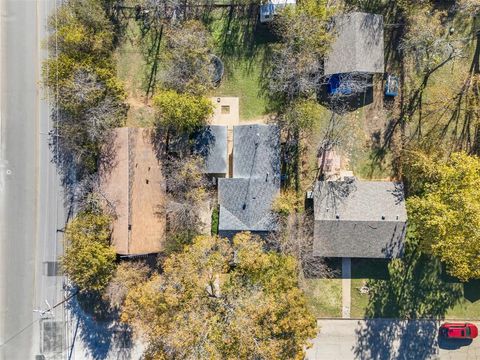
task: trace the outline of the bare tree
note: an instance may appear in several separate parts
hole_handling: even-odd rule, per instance
[[[314,256],[313,252],[314,238],[313,230],[314,232],[313,214],[306,212],[303,213],[293,212],[290,215],[279,218],[279,229],[275,232],[271,233],[267,240],[268,245],[276,249],[285,254],[294,256],[297,260],[299,264],[299,271],[302,278],[321,277],[331,277],[335,275],[334,271],[326,264],[323,258]]]
[[[63,82],[59,89],[60,94],[58,108],[53,111],[54,127],[50,134],[50,142],[52,149],[53,159],[58,165],[64,176],[65,183],[75,182],[94,174],[98,169],[99,163],[104,161],[110,157],[111,147],[105,145],[110,143],[112,138],[110,130],[117,126],[121,126],[126,116],[127,107],[123,102],[122,93],[113,91],[94,73],[85,68],[81,68],[73,73],[71,81]]]
[[[177,24],[169,28],[166,33],[166,52],[165,57],[166,69],[160,76],[165,87],[181,92],[189,92],[195,94],[202,94],[213,87],[213,74],[214,70],[212,62],[212,56],[213,42],[211,36],[203,24],[198,21],[189,21]]]

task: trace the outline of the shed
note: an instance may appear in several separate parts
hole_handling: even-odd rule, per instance
[[[331,31],[333,32],[334,38],[330,51],[325,60],[324,71],[324,75],[342,74],[355,72],[364,73],[384,73],[384,60],[383,17],[380,15],[358,12],[353,12],[334,17],[332,21]]]

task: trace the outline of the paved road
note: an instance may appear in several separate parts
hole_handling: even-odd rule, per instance
[[[404,321],[381,319],[363,321],[355,320],[337,320],[319,320],[320,333],[313,341],[313,347],[308,350],[307,360],[348,360],[352,359],[367,360],[425,360],[436,359],[469,360],[480,359],[480,339],[476,339],[469,344],[452,342],[438,341],[438,323],[434,321]]]
[[[0,360],[31,359],[42,351],[42,346],[62,342],[63,338],[56,336],[49,342],[41,342],[41,324],[48,323],[45,329],[56,328],[57,324],[51,322],[59,320],[62,325],[63,308],[58,307],[55,312],[55,319],[40,320],[40,315],[32,310],[48,308],[47,302],[52,305],[62,299],[62,278],[47,273],[46,261],[54,261],[61,250],[61,239],[57,235],[56,229],[62,227],[63,215],[62,192],[53,166],[49,160],[48,139],[45,134],[50,128],[48,99],[44,100],[39,84],[41,60],[46,54],[40,45],[46,34],[46,16],[54,6],[54,2],[46,0],[0,0],[1,12],[0,26],[1,30],[0,123],[0,312]],[[59,326],[56,335],[63,332]],[[47,330],[47,335],[54,334]]]

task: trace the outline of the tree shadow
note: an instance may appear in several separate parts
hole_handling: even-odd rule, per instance
[[[410,321],[386,319],[370,319],[360,324],[355,331],[357,338],[357,343],[353,350],[356,358],[364,360],[382,360],[387,359],[410,360],[425,360],[436,354],[437,337],[438,329],[437,321],[433,320],[426,320]]]
[[[81,341],[86,351],[91,358],[95,360],[105,359],[110,355],[117,359],[130,359],[133,346],[132,335],[131,329],[127,325],[120,322],[118,310],[112,309],[99,293],[80,293],[68,302],[67,307],[73,317],[73,322],[76,328],[74,337],[72,341],[72,350],[76,341]]]
[[[441,276],[442,268],[440,261],[419,251],[418,245],[411,239],[406,244],[405,255],[403,259],[393,260],[388,266],[388,279],[371,279],[366,283],[369,290],[369,301],[365,313],[367,320],[356,330],[357,344],[353,351],[359,359],[427,359],[434,354],[438,339],[438,320],[443,319],[448,309],[455,305],[462,296],[461,286],[444,281]],[[379,318],[399,319],[389,320]]]

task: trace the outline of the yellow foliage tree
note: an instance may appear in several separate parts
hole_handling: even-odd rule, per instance
[[[439,161],[417,168],[428,169],[428,178],[418,195],[410,197],[407,201],[409,220],[414,236],[420,240],[425,248],[429,249],[446,264],[449,273],[464,281],[474,278],[480,278],[480,186],[480,159],[476,156],[470,156],[465,153],[455,153],[446,161]]]
[[[303,359],[305,345],[316,332],[315,319],[307,310],[305,297],[297,285],[297,263],[293,257],[264,251],[261,243],[247,232],[236,236],[232,242],[216,237],[199,237],[181,253],[172,255],[165,261],[163,274],[153,277],[147,282],[130,291],[125,304],[122,319],[144,334],[148,343],[147,358],[156,359],[172,358],[187,359]]]

